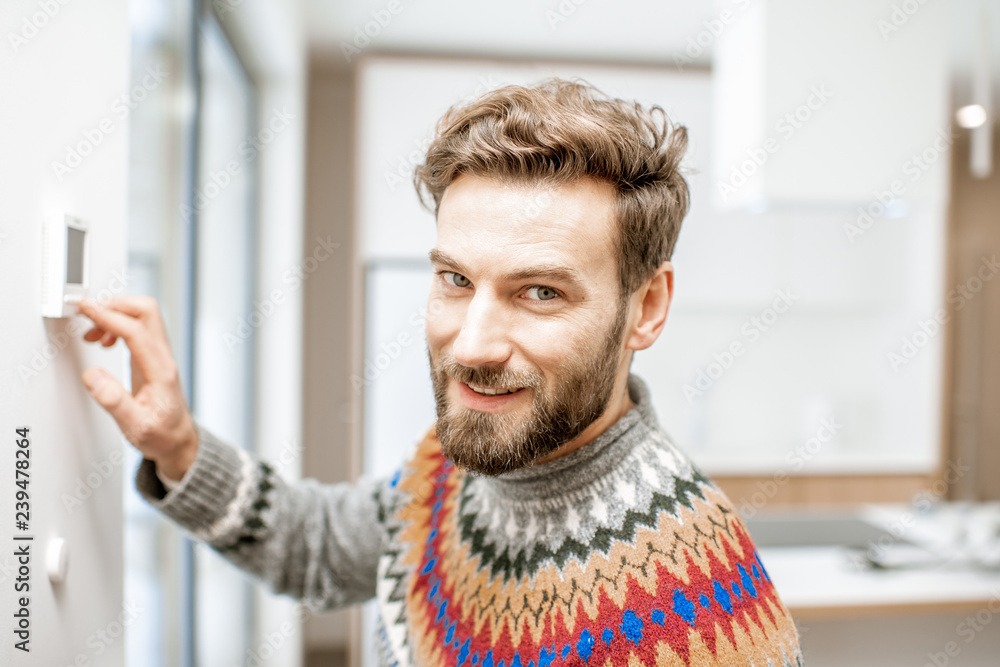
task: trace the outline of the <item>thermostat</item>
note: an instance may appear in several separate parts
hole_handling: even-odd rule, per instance
[[[89,225],[84,221],[68,215],[61,215],[43,221],[42,300],[42,317],[58,318],[73,316],[76,312],[76,307],[86,294],[89,286]]]

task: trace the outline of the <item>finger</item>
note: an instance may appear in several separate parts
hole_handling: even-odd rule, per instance
[[[91,342],[94,342],[101,339],[106,332],[99,327],[95,326],[88,331],[84,335],[84,339]]]
[[[131,367],[131,387],[133,395],[137,395],[145,383],[136,365],[132,362]]]
[[[146,295],[124,295],[118,294],[102,299],[100,303],[114,308],[119,311],[137,318],[144,318],[153,314],[156,310],[156,300]]]
[[[141,350],[150,349],[149,357],[151,353],[150,337],[146,333],[143,323],[137,319],[116,311],[111,308],[104,303],[97,303],[86,300],[81,304],[81,312],[94,321],[98,328],[102,329],[101,343],[105,345],[111,336],[121,336],[135,353]]]
[[[79,312],[85,315],[95,323],[95,329],[99,328],[109,333],[109,331],[128,339],[129,335],[139,333],[143,328],[143,323],[138,319],[117,311],[106,302],[98,302],[88,298],[83,300],[79,306]]]
[[[158,334],[166,349],[166,356],[172,366],[173,359],[167,338],[167,334],[158,303],[156,299],[147,295],[113,295],[99,303],[114,309],[139,320],[145,324],[148,331],[154,334]]]
[[[147,295],[113,295],[103,302],[126,314],[139,319],[156,328],[166,337],[166,331],[156,299]]]
[[[109,332],[105,332],[101,339],[101,344],[105,347],[109,347],[116,342],[118,337],[113,334]]]
[[[143,423],[144,414],[143,410],[132,395],[127,392],[121,384],[106,371],[98,367],[86,369],[82,376],[83,381],[89,392],[94,398],[114,419],[124,434],[136,437]],[[130,436],[129,441],[135,443]]]
[[[85,300],[81,305],[81,312],[93,320],[98,327],[123,339],[131,350],[133,363],[137,364],[146,379],[152,381],[172,381],[176,368],[165,340],[149,329],[144,322],[139,319],[116,310],[112,305],[98,304],[90,300]]]

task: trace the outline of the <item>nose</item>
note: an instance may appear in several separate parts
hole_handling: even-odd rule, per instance
[[[452,352],[455,360],[462,365],[473,367],[502,364],[510,357],[512,349],[509,337],[509,319],[500,302],[481,289],[471,300],[465,313],[460,331],[453,343]]]

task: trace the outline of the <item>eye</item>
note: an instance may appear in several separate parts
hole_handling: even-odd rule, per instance
[[[546,301],[556,298],[559,294],[555,289],[545,286],[533,286],[528,288],[526,294],[535,294],[531,298],[535,300]]]
[[[450,271],[441,271],[442,274],[446,282],[457,287],[466,287],[471,285],[471,281],[463,275]]]

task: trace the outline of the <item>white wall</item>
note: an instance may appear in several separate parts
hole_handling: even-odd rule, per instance
[[[0,633],[0,664],[63,666],[77,662],[110,667],[123,664],[122,613],[125,621],[142,612],[123,600],[122,512],[123,438],[114,422],[87,393],[79,377],[84,369],[99,364],[121,379],[124,362],[123,345],[107,350],[82,342],[84,317],[46,321],[40,316],[41,224],[44,216],[65,211],[87,220],[91,227],[91,294],[125,290],[121,278],[126,264],[127,112],[120,96],[130,94],[128,5],[124,0],[71,4],[25,0],[8,0],[0,10],[3,39],[0,48],[0,125],[3,129],[3,159],[0,163],[0,262],[2,325],[0,353],[0,491],[4,516],[0,530]],[[26,426],[31,428],[31,529],[21,534],[33,534],[30,583],[31,653],[13,650],[14,568],[12,531],[14,518],[14,428]],[[42,555],[54,536],[66,539],[69,550],[68,577],[60,587],[49,584]],[[71,149],[79,154],[61,174],[53,168],[55,162],[66,164]],[[81,503],[64,502],[75,496]]]
[[[864,207],[898,178],[901,186],[892,196],[907,206],[941,207],[947,194],[947,160],[927,160],[919,184],[914,185],[903,172],[907,160],[932,145],[938,132],[949,130],[948,3],[916,3],[904,13],[894,0],[842,0],[836,3],[805,3],[794,0],[772,0],[728,5],[731,17],[716,40],[713,60],[716,142],[714,203],[729,208],[758,204],[759,200]]]

